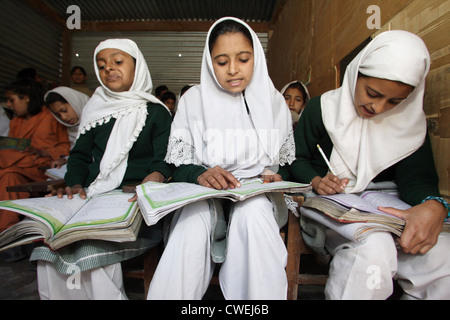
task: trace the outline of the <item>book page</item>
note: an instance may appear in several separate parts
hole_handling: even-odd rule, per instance
[[[376,206],[386,207],[390,207],[402,210],[406,210],[412,207],[406,203],[398,198],[398,196],[389,193],[373,191],[368,191],[361,194],[361,198],[366,200]]]
[[[118,189],[107,193],[98,195],[90,198],[88,203],[82,208],[71,218],[61,230],[65,230],[71,228],[83,226],[93,226],[97,225],[123,221],[132,213],[134,213],[134,209],[137,205],[137,203],[128,201],[133,195],[128,193],[124,193]]]
[[[318,196],[325,198],[330,199],[348,208],[354,208],[360,211],[376,213],[383,214],[382,212],[378,210],[376,206],[355,194],[334,194],[336,195]]]
[[[222,193],[221,191],[190,183],[170,183],[168,184],[152,182],[148,182],[138,186],[136,190],[139,198],[145,198],[152,208],[159,208],[172,205],[173,204],[187,201],[194,198]]]
[[[55,179],[63,179],[67,171],[67,166],[66,164],[58,168],[51,168],[46,170],[45,173],[48,177]]]
[[[13,211],[18,213],[40,221],[49,227],[53,234],[57,232],[87,201],[76,195],[70,201],[65,195],[63,198],[53,197],[32,198],[7,201],[0,202],[0,208],[3,209]]]
[[[239,199],[248,195],[276,190],[292,188],[306,188],[308,185],[285,181],[269,183],[264,183],[259,178],[242,184],[241,187],[234,189],[218,190],[197,185],[198,184],[178,182],[166,184],[153,182],[148,182],[137,187],[137,192],[139,197],[144,197],[148,201],[152,208],[158,208],[182,202],[188,201],[192,199],[201,199],[206,197],[223,196],[230,195],[230,199],[232,198]]]

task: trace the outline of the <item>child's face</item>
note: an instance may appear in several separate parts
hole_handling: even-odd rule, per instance
[[[253,75],[254,59],[252,44],[242,33],[238,32],[239,33],[228,33],[218,37],[211,52],[211,56],[215,75],[220,85],[229,92],[236,93],[244,91],[250,82]]]
[[[134,81],[135,71],[135,63],[133,58],[129,54],[117,49],[105,49],[98,52],[96,59],[100,77],[105,86],[112,91],[119,92],[128,91],[131,87]]]
[[[292,111],[299,113],[304,109],[304,104],[303,95],[301,91],[296,88],[288,88],[284,93],[284,97],[289,108]]]
[[[175,107],[175,102],[174,100],[169,98],[170,99],[165,100],[164,103],[169,109],[172,113],[174,113]]]
[[[83,84],[86,82],[87,78],[83,72],[79,69],[75,69],[71,76],[72,80],[75,84]]]
[[[359,76],[357,82],[355,91],[354,104],[358,115],[363,118],[368,119],[392,109],[408,97],[408,96],[415,88],[411,86],[400,82],[370,77],[363,77]]]
[[[72,107],[69,103],[64,103],[60,101],[55,101],[49,105],[49,108],[52,112],[54,114],[65,123],[69,125],[74,125],[78,123],[79,119],[78,115],[76,113]]]
[[[17,94],[12,91],[9,90],[5,92],[6,100],[6,104],[7,108],[11,109],[16,116],[21,117],[25,117],[29,115],[28,109],[29,101],[30,101],[28,96],[23,96],[25,97],[21,98]]]

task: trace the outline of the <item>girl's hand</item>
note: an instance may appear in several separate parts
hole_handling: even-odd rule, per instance
[[[39,159],[40,158],[51,158],[51,157],[48,151],[43,149],[37,149],[31,146],[26,149],[25,148],[25,152],[29,153],[36,156],[35,160]]]
[[[444,220],[447,216],[447,211],[441,203],[435,200],[429,200],[406,210],[398,210],[393,208],[379,207],[379,210],[405,220],[406,224],[403,232],[399,240],[399,244],[404,252],[414,254],[418,253],[423,254],[427,252],[437,243],[438,237],[442,229]]]
[[[207,187],[219,190],[231,188],[232,189],[237,188],[241,186],[239,181],[234,177],[234,175],[220,167],[218,166],[209,169],[199,176],[197,179],[198,184]]]
[[[84,189],[81,185],[75,185],[71,187],[67,186],[64,188],[60,188],[56,190],[53,190],[49,195],[48,193],[47,197],[55,196],[55,194],[58,198],[62,198],[64,194],[67,194],[68,199],[73,199],[73,195],[75,194],[79,194],[82,199],[86,199],[87,197],[86,191]]]
[[[282,175],[276,174],[270,170],[265,170],[261,176],[263,183],[267,183],[283,181],[283,180],[281,176]]]
[[[343,192],[349,181],[346,177],[345,179],[340,179],[334,175],[329,173],[325,177],[321,178],[320,176],[316,176],[311,182],[314,191],[320,195],[330,195]]]
[[[62,168],[60,167],[67,163],[67,159],[63,157],[51,162],[50,167],[53,168]]]
[[[164,175],[159,172],[155,171],[156,172],[153,172],[144,178],[144,180],[140,183],[142,184],[149,181],[159,182],[163,183],[165,179]],[[133,197],[128,200],[130,202],[135,202],[137,199],[137,195],[136,193]]]

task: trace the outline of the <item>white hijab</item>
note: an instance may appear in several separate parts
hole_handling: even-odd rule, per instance
[[[426,134],[426,121],[423,109],[423,100],[425,88],[425,79],[430,67],[430,57],[425,44],[419,37],[409,32],[396,30],[382,33],[369,43],[348,66],[341,88],[326,93],[321,97],[322,115],[325,127],[334,145],[330,161],[339,178],[350,178],[350,183],[345,191],[354,193],[363,191],[371,181],[375,177],[384,170],[410,155],[420,148],[424,141]],[[414,91],[401,103],[394,108],[371,119],[364,119],[358,116],[353,101],[359,71],[366,76],[401,82],[415,87]]]
[[[310,99],[310,95],[309,91],[306,86],[301,81],[295,80],[294,80],[285,85],[280,92],[284,96],[285,91],[293,84],[298,83],[304,88],[306,94],[306,98],[304,100],[304,108]],[[299,119],[304,109],[299,112],[301,113],[296,113],[296,112],[291,110],[291,113],[292,121],[296,123]]]
[[[309,91],[305,85],[300,81],[296,80],[295,80],[288,83],[284,86],[280,92],[282,93],[280,94],[284,94],[287,89],[288,89],[290,85],[297,83],[298,83],[303,87],[305,91],[307,96],[305,100],[307,101],[310,100],[310,96]]]
[[[145,124],[147,116],[147,103],[151,102],[163,105],[158,99],[151,94],[152,88],[152,80],[144,57],[134,41],[127,39],[110,39],[100,43],[94,52],[94,66],[97,77],[101,85],[95,92],[84,109],[80,125],[79,135],[83,134],[90,129],[108,122],[113,118],[116,120],[107,144],[106,149],[100,164],[100,172],[96,179],[88,188],[88,196],[110,191],[118,187],[122,181],[127,167],[128,155],[130,150],[137,139]],[[119,92],[112,91],[103,84],[99,75],[96,59],[97,54],[103,49],[119,49],[136,59],[134,81],[129,91]]]
[[[246,99],[257,142],[251,145],[247,153],[252,154],[263,148],[263,162],[266,167],[280,164],[291,163],[295,157],[295,150],[290,113],[283,97],[275,88],[269,76],[262,46],[255,32],[245,23],[237,18],[225,17],[215,22],[208,33],[203,56],[200,85],[191,88],[182,96],[173,123],[166,161],[175,165],[190,164],[205,165],[209,167],[220,165],[233,172],[237,178],[242,178],[232,170],[237,168],[217,161],[219,154],[228,152],[228,155],[236,150],[220,150],[223,146],[218,139],[212,139],[213,136],[232,134],[242,129],[243,117],[249,118],[245,104]],[[233,20],[245,26],[252,36],[254,55],[254,69],[253,76],[248,86],[245,90],[245,101],[243,93],[230,93],[221,87],[215,76],[209,46],[209,39],[215,26],[225,20]],[[249,174],[249,170],[241,169],[242,174]],[[242,168],[249,164],[243,164]]]
[[[77,138],[80,121],[82,114],[84,108],[90,98],[89,96],[76,90],[72,89],[68,87],[61,86],[51,90],[46,93],[45,100],[50,93],[56,93],[63,97],[68,103],[72,108],[78,117],[79,121],[72,125],[68,124],[51,112],[56,119],[56,120],[62,124],[67,127],[68,134],[71,144],[72,148]]]

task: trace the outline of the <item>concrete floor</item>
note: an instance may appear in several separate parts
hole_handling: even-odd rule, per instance
[[[35,266],[26,259],[11,263],[6,263],[0,257],[0,300],[39,300],[36,272]],[[130,300],[145,300],[144,294],[143,281],[138,279],[125,279],[125,289]],[[299,295],[298,300],[324,300],[323,290],[323,286],[314,286],[304,285],[299,287]],[[218,285],[211,285],[204,297],[204,300],[223,300],[223,296]]]

